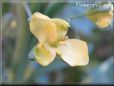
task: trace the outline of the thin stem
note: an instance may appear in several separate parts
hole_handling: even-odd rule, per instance
[[[25,9],[26,13],[28,17],[28,21],[30,21],[32,14],[29,7],[27,3],[23,5]]]
[[[91,9],[91,8],[84,13],[80,15],[76,16],[72,16],[67,19],[74,19],[82,17],[93,13],[97,12],[96,9],[92,9],[92,11],[90,11]]]
[[[86,11],[85,13],[77,16],[72,16],[67,19],[74,19],[82,17],[88,14],[87,13]]]
[[[23,5],[25,9],[26,13],[29,19],[32,15],[32,14],[29,7],[27,3]]]

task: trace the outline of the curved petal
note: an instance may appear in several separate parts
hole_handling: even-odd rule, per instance
[[[56,24],[57,28],[57,35],[58,41],[66,39],[65,38],[65,36],[68,30],[68,27],[70,27],[69,23],[66,21],[62,19],[56,18],[52,18],[51,20]]]
[[[87,44],[83,41],[76,39],[69,39],[61,43],[60,44],[57,49],[57,53],[61,56],[61,58],[71,66],[76,66],[87,65],[89,61],[88,52]]]
[[[95,9],[92,9],[88,12],[87,16],[91,21],[93,21],[99,28],[105,28],[108,27],[112,23],[112,20],[113,20],[113,4],[110,3],[107,3],[104,8],[105,8],[99,11],[100,8],[98,9],[98,8],[93,12],[92,11]],[[106,9],[104,10],[104,9]]]
[[[111,23],[113,18],[113,14],[111,13],[100,13],[96,14],[94,16],[94,14],[90,16],[88,16],[91,21],[92,19],[93,23],[94,21],[96,25],[100,28],[104,28],[108,27]]]
[[[57,35],[56,26],[51,20],[49,17],[38,12],[37,12],[33,14],[30,22],[30,30],[33,34],[39,41],[41,43],[49,43],[53,44],[57,39]]]
[[[54,59],[56,55],[56,52],[54,48],[50,47],[47,45],[37,44],[32,50],[29,55],[30,58],[33,59],[40,64],[40,65],[45,66],[49,65]]]

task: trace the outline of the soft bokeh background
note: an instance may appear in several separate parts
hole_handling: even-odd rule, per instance
[[[82,14],[90,8],[87,8],[75,6],[75,2],[73,3],[72,3],[68,1],[61,3],[63,2],[58,2],[53,3],[49,1],[45,2],[40,2],[36,1],[38,2],[28,2],[30,3],[24,2],[6,2],[2,3],[2,71],[2,75],[1,74],[0,77],[2,76],[2,82],[2,83],[7,84],[60,84],[114,84],[114,58],[113,47],[114,43],[113,34],[114,27],[113,29],[113,24],[109,27],[105,28],[104,30],[100,29],[85,16],[75,19],[69,20],[69,16],[70,17],[73,16],[77,16]],[[39,64],[33,61],[32,61],[28,58],[28,54],[32,48],[37,42],[36,38],[30,33],[29,28],[29,21],[31,14],[32,13],[36,12],[38,11],[49,16],[50,17],[62,18],[63,19],[68,20],[71,26],[69,29],[68,34],[69,38],[77,38],[86,41],[88,44],[89,52],[89,56],[90,60],[88,65],[86,66],[75,67],[71,67],[65,63],[58,57],[52,62],[49,66],[45,67],[40,66]]]

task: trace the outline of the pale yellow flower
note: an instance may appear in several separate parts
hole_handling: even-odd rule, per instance
[[[56,18],[49,18],[49,17],[38,12],[37,12],[33,14],[30,23],[30,30],[35,37],[39,40],[39,42],[31,51],[29,55],[31,59],[32,58],[36,60],[35,61],[39,63],[39,64],[43,66],[47,66],[49,64],[55,59],[57,53],[66,63],[67,63],[71,66],[76,66],[87,65],[89,61],[88,52],[88,48],[86,42],[83,41],[78,39],[68,39],[66,36],[67,30],[68,32],[68,27],[70,27],[69,23],[62,19]]]
[[[109,26],[112,22],[113,18],[113,3],[112,5],[109,1],[107,4],[105,2],[106,5],[103,7],[102,8],[104,9],[100,10],[99,10],[101,7],[94,9],[92,9],[88,12],[87,17],[91,20],[100,28],[105,28]]]

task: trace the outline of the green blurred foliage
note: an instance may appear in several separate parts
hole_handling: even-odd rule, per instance
[[[3,43],[3,54],[2,58],[3,64],[3,70],[2,75],[3,75],[2,79],[2,83],[9,84],[13,84],[26,83],[30,84],[32,83],[41,84],[41,80],[43,84],[70,84],[68,83],[73,84],[82,83],[82,80],[89,75],[87,75],[87,71],[86,70],[90,68],[91,70],[91,65],[93,68],[93,65],[98,65],[109,57],[113,55],[113,53],[111,49],[112,48],[114,43],[112,43],[113,37],[114,37],[112,31],[102,31],[96,27],[95,26],[92,30],[91,36],[86,36],[81,32],[75,32],[74,27],[71,26],[67,34],[70,38],[77,36],[79,33],[80,38],[85,41],[89,44],[89,43],[93,44],[94,48],[91,52],[90,54],[89,52],[90,61],[89,65],[86,67],[70,67],[64,63],[58,58],[56,58],[56,59],[53,63],[46,67],[43,67],[36,63],[29,60],[31,59],[28,58],[28,54],[33,47],[35,46],[38,41],[30,32],[29,30],[29,26],[28,16],[24,8],[23,3],[2,3],[2,18],[4,21],[4,16],[10,12],[13,13],[13,16],[17,17],[17,21],[16,22],[18,26],[19,27],[13,28],[15,29],[10,28],[10,24],[11,20],[7,20],[9,21],[9,24],[5,24],[6,27],[2,28],[3,30],[3,35],[2,39]],[[28,3],[31,12],[33,15],[33,13],[38,11],[47,15],[50,17],[52,17],[64,9],[67,4],[65,3],[51,3],[47,2],[45,3]],[[15,33],[17,34],[12,37],[13,36],[9,36],[13,34],[13,33]],[[104,49],[104,53],[99,51],[103,51]],[[6,32],[10,34],[7,35]]]

